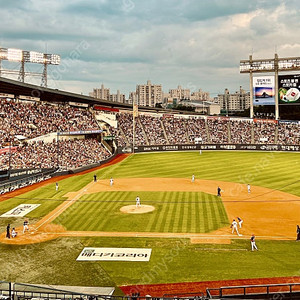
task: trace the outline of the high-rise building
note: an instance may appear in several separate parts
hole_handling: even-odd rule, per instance
[[[234,94],[230,94],[229,90],[227,89],[226,88],[224,94],[219,94],[218,97],[218,103],[220,104],[221,110],[224,110],[228,112],[240,111],[244,111],[250,107],[250,92],[245,92],[240,85],[240,90],[235,92]]]
[[[103,100],[110,100],[110,89],[108,88],[104,88],[104,85],[102,84],[100,89],[93,89],[93,91],[89,93],[89,96]]]
[[[190,98],[191,100],[200,101],[211,101],[209,92],[202,91],[202,89],[198,89],[200,90],[194,92],[191,94],[191,98]]]
[[[138,104],[138,105],[145,106],[155,107],[156,103],[162,103],[163,97],[162,86],[160,85],[156,85],[152,84],[150,80],[148,80],[146,85],[137,85],[136,89],[136,93]]]
[[[190,99],[190,90],[188,89],[184,89],[179,85],[177,89],[170,89],[169,91],[170,97],[180,99],[178,100],[186,99]]]
[[[137,96],[136,92],[130,92],[129,95],[128,104],[138,103],[137,102]]]
[[[110,95],[109,100],[113,102],[125,103],[125,94],[121,94],[119,90],[117,90],[117,94],[112,94]]]

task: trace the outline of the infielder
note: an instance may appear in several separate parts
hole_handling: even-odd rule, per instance
[[[138,195],[136,198],[136,208],[140,207],[141,206],[140,201],[140,199]]]
[[[24,235],[25,231],[29,231],[29,224],[28,220],[25,220],[23,223],[23,233]]]
[[[234,218],[233,221],[231,225],[232,231],[232,235],[234,232],[235,230],[237,234],[239,236],[240,236],[237,225],[238,224]]]
[[[250,184],[247,184],[248,195],[249,194],[251,193],[251,188]]]
[[[218,185],[217,192],[217,196],[220,197],[221,197],[221,189]]]
[[[243,220],[241,218],[237,217],[238,222],[239,226],[240,229],[242,226]]]
[[[195,180],[195,175],[193,173],[191,181],[192,182],[196,181]]]
[[[254,251],[254,249],[257,250],[258,250],[258,249],[255,242],[255,236],[253,233],[250,239],[251,243],[251,251]]]
[[[114,182],[112,177],[110,180],[110,186],[112,186]]]

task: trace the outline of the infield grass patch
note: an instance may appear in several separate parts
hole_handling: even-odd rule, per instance
[[[138,192],[141,199],[141,203],[147,205],[152,205],[156,208],[153,212],[142,214],[125,214],[120,212],[120,208],[126,205],[135,204],[135,199],[137,192],[121,191],[116,192],[103,192],[84,195],[60,216],[55,222],[64,226],[69,230],[92,231],[114,231],[125,232],[129,231],[154,232],[203,233],[212,231],[229,224],[226,212],[221,199],[213,195],[200,192]]]

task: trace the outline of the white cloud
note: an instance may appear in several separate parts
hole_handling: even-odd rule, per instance
[[[68,69],[60,73],[61,86],[65,89],[87,93],[94,87],[99,86],[102,82],[114,92],[119,89],[127,94],[131,90],[135,90],[136,83],[142,83],[149,79],[156,83],[162,83],[165,91],[178,85],[193,86],[215,93],[223,91],[226,87],[233,91],[243,85],[245,89],[249,89],[247,76],[239,74],[239,60],[246,59],[253,50],[254,58],[264,58],[273,57],[275,48],[280,56],[297,56],[299,52],[299,9],[297,1],[290,0],[282,1],[249,0],[211,1],[179,1],[175,0],[151,1],[126,0],[104,1],[93,0],[83,1],[53,1],[23,0],[14,8],[10,2],[4,2],[0,12],[1,24],[0,43],[2,47],[12,47],[30,50],[44,51],[47,43],[48,52],[62,54],[62,64],[68,63]],[[90,46],[81,52],[78,59],[70,62],[70,55],[82,41],[86,41]],[[10,16],[13,10],[14,16],[13,23]]]

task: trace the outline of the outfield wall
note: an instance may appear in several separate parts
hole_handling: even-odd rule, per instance
[[[259,144],[178,144],[180,145],[175,145],[139,146],[134,147],[134,152],[137,153],[144,152],[177,151],[208,150],[233,150],[268,151],[279,151],[296,152],[300,152],[300,145],[281,145]],[[120,152],[130,152],[127,146],[126,149],[120,149]]]

